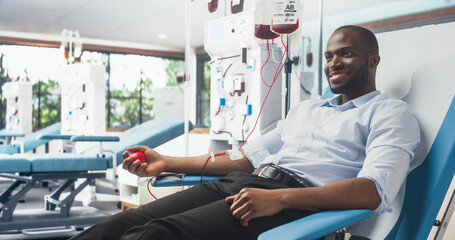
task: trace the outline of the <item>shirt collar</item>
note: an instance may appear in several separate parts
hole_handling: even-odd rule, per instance
[[[326,100],[322,103],[321,107],[330,107],[339,108],[343,110],[349,109],[355,107],[359,107],[361,106],[376,96],[380,94],[380,91],[376,90],[363,95],[350,101],[349,101],[342,105],[338,104],[341,102],[341,95],[337,95],[331,98]]]

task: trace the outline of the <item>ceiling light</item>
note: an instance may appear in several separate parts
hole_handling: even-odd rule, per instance
[[[167,35],[165,34],[158,34],[158,39],[166,39],[167,37]]]

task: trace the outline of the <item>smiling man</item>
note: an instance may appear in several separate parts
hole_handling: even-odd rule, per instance
[[[152,176],[168,171],[199,174],[205,165],[204,174],[229,174],[219,180],[205,184],[200,184],[186,190],[155,201],[136,209],[122,212],[87,230],[73,239],[256,239],[259,234],[269,229],[321,210],[369,208],[376,214],[392,210],[390,205],[407,175],[414,151],[420,140],[418,123],[410,112],[407,104],[388,95],[376,91],[375,82],[376,69],[380,61],[377,39],[369,30],[355,26],[344,26],[334,31],[327,44],[325,71],[331,90],[338,95],[328,100],[314,99],[302,102],[293,107],[285,120],[281,121],[275,129],[263,136],[257,138],[240,149],[241,159],[234,158],[227,152],[222,152],[212,161],[208,161],[210,154],[194,157],[181,158],[162,155],[147,146],[136,146],[127,150],[131,152],[144,152],[146,162],[133,161],[125,151],[123,168],[141,177]]]
[[[380,61],[377,41],[374,35],[368,30],[354,26],[346,26],[336,30],[328,41],[325,57],[327,62],[324,69],[326,75],[332,92],[336,94],[341,94],[342,98],[342,104],[365,94],[376,90],[375,83],[375,79],[376,69]]]

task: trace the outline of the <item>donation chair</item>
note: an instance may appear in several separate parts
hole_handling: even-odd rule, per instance
[[[5,139],[4,145],[0,145],[0,153],[10,154],[23,153],[28,152],[35,149],[40,146],[45,145],[45,152],[48,152],[48,144],[50,140],[44,139],[38,139],[39,135],[55,134],[59,134],[61,127],[61,123],[59,122],[48,126],[39,130],[26,135],[24,134],[16,134],[8,133],[6,130],[0,131],[0,138]],[[6,141],[9,137],[13,140]]]
[[[392,204],[393,212],[372,216],[372,211],[365,209],[344,210],[336,211],[323,211],[297,220],[262,233],[258,239],[263,240],[288,239],[318,239],[324,237],[331,239],[335,237],[334,232],[342,230],[349,232],[354,236],[363,237],[371,239],[427,239],[436,219],[437,215],[455,172],[455,83],[446,71],[455,65],[455,56],[453,55],[423,66],[412,75],[410,92],[402,99],[409,104],[420,125],[421,131],[421,143],[417,149],[414,159],[411,165],[411,170],[421,163],[423,163],[408,175],[406,183],[402,187],[400,192]],[[152,186],[173,186],[192,185],[199,182],[201,176],[186,176],[181,180],[162,180],[155,182]],[[394,93],[394,87],[401,87],[400,82],[391,87],[379,90],[384,92]],[[331,92],[327,91],[324,95],[325,99],[332,96]],[[217,179],[212,175],[210,180]]]
[[[36,228],[44,228],[60,226],[91,226],[110,215],[88,206],[78,207],[72,207],[76,196],[88,185],[94,186],[96,179],[102,179],[106,177],[105,170],[112,169],[116,175],[115,168],[121,163],[122,153],[129,147],[136,145],[143,145],[155,147],[164,143],[184,133],[184,122],[180,120],[151,120],[121,133],[119,136],[110,136],[106,137],[96,136],[72,136],[71,141],[108,141],[102,145],[91,147],[79,154],[67,153],[31,154],[31,153],[8,155],[4,154],[0,155],[0,177],[8,178],[13,180],[9,188],[2,192],[0,196],[0,210],[1,216],[0,231],[17,230]],[[39,186],[41,182],[48,180],[64,180],[63,184],[49,195],[44,196],[45,209],[21,210],[14,211],[18,202],[30,189]],[[78,179],[84,179],[82,183],[74,189],[74,182]],[[63,192],[69,190],[69,194],[64,199],[60,199]],[[113,182],[114,186],[117,180],[114,176]],[[61,210],[55,211],[57,207]]]

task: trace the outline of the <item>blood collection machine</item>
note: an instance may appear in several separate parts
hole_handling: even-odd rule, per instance
[[[8,133],[28,134],[32,132],[32,85],[30,82],[20,81],[13,82],[9,82],[5,83],[2,87],[3,93],[7,100],[6,113],[6,129]]]
[[[254,11],[250,11],[230,16],[207,23],[205,27],[205,49],[211,58],[211,89],[210,112],[211,125],[210,134],[212,140],[227,140],[235,148],[239,142],[252,139],[256,136],[262,135],[272,128],[281,117],[282,100],[281,93],[282,86],[281,75],[277,73],[282,55],[281,49],[274,44],[261,43],[255,36]],[[265,98],[267,98],[266,102],[263,104]]]
[[[81,64],[71,64],[63,67],[60,81],[62,101],[61,104],[61,120],[62,124],[61,135],[103,135],[105,131],[105,69],[103,65]]]

